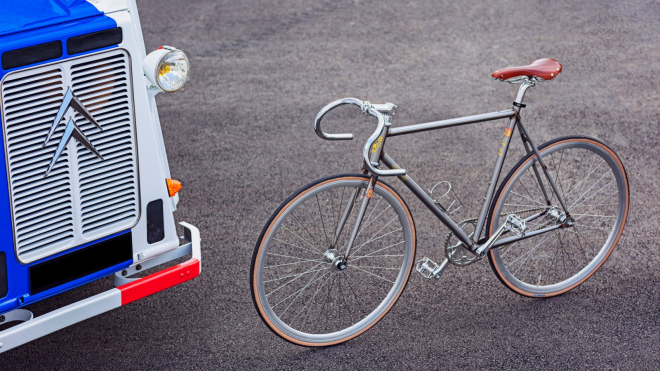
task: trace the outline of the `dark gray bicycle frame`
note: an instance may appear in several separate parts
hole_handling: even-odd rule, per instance
[[[387,171],[376,169],[380,161],[392,171],[402,169],[383,149],[387,138],[426,131],[510,118],[507,127],[481,210],[477,220],[475,239],[470,238],[417,183],[406,174],[396,175],[431,211],[438,219],[450,229],[458,239],[474,253],[483,256],[488,249],[498,247],[565,227],[563,223],[533,231],[521,236],[513,236],[496,241],[484,249],[485,244],[481,237],[488,212],[512,136],[517,126],[520,130],[520,135],[527,152],[534,152],[543,172],[566,215],[566,220],[570,219],[568,209],[553,180],[539,152],[519,114],[525,92],[537,82],[528,80],[521,85],[512,109],[440,121],[390,128],[394,105],[389,104],[383,105],[372,105],[373,109],[377,110],[383,115],[385,123],[380,132],[375,132],[369,139],[365,147],[365,158],[367,149],[374,146],[369,159],[369,163],[365,162],[363,173],[372,173],[367,192],[375,187],[378,176],[376,172],[383,174]],[[365,197],[362,204],[347,247],[346,258],[348,256],[369,202],[369,198]],[[358,193],[357,188],[351,197],[335,235],[333,246],[341,233]],[[548,207],[551,207],[551,203],[535,161],[532,166]],[[523,219],[527,222],[544,215],[546,210]],[[330,110],[324,110],[317,118],[318,122],[318,134],[320,130],[320,118]],[[344,139],[350,139],[347,134],[337,134]]]

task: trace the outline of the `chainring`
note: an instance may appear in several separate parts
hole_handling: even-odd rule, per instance
[[[450,232],[445,239],[445,256],[451,264],[458,266],[467,266],[481,259],[481,258],[475,255],[464,247],[462,243],[456,238],[454,236],[453,232]],[[476,229],[476,225],[477,219],[465,219],[458,224],[464,231],[466,226],[471,225],[473,229]],[[471,238],[474,233],[468,230],[466,232]],[[454,237],[454,241],[452,241],[452,237]],[[453,242],[452,246],[449,242]]]

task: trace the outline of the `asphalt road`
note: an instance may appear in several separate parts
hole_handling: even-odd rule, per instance
[[[179,93],[158,96],[159,109],[172,175],[184,183],[176,218],[200,227],[203,242],[203,272],[200,278],[32,342],[0,356],[1,369],[175,369],[498,369],[658,369],[660,336],[659,167],[660,73],[660,2],[502,1],[495,2],[422,0],[418,1],[215,1],[139,0],[138,4],[148,51],[164,43],[185,49],[192,64],[192,81]],[[399,106],[394,126],[510,108],[516,87],[492,79],[489,73],[501,67],[525,64],[542,57],[556,58],[565,68],[553,82],[540,84],[529,92],[524,117],[538,143],[568,134],[583,134],[601,139],[613,147],[624,161],[630,181],[631,203],[627,227],[613,255],[589,281],[563,296],[545,300],[522,298],[500,284],[485,261],[463,269],[451,267],[440,282],[425,281],[416,272],[395,308],[373,329],[346,344],[324,349],[309,349],[290,344],[271,333],[260,320],[250,298],[249,267],[254,245],[267,218],[288,195],[317,177],[360,170],[360,149],[374,125],[355,109],[345,108],[326,127],[357,133],[353,142],[324,142],[313,133],[312,124],[317,111],[330,101],[349,95],[373,102],[393,102]],[[425,187],[449,179],[467,200],[484,192],[505,124],[500,122],[451,129],[388,141],[388,150]],[[446,230],[408,191],[397,185],[415,214],[419,257],[439,259]],[[110,287],[109,278],[32,306],[37,314]]]

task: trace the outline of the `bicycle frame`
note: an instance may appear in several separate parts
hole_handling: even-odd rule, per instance
[[[395,106],[390,103],[379,105],[374,105],[351,98],[347,98],[331,103],[319,112],[315,123],[316,133],[324,139],[333,140],[353,139],[352,134],[326,134],[321,129],[320,122],[323,116],[332,109],[343,104],[353,104],[360,105],[363,111],[378,118],[379,122],[378,127],[368,140],[363,149],[364,173],[371,173],[371,178],[346,250],[345,256],[347,260],[361,224],[378,176],[397,176],[462,243],[472,252],[482,258],[490,248],[498,247],[564,227],[564,224],[559,224],[534,231],[522,236],[513,236],[497,241],[500,236],[508,231],[503,226],[486,241],[481,237],[493,196],[513,133],[518,126],[520,130],[520,135],[527,152],[534,152],[538,162],[553,192],[557,197],[568,219],[570,218],[568,209],[527,129],[520,118],[520,108],[525,107],[522,103],[526,89],[534,86],[537,81],[533,79],[527,79],[521,83],[513,108],[501,111],[400,127],[390,128]],[[452,220],[442,209],[384,150],[386,138],[426,131],[497,120],[507,118],[509,122],[506,128],[496,162],[482,207],[477,220],[475,239],[470,238],[457,223]],[[342,231],[359,192],[357,188],[350,198],[333,240],[333,247]],[[533,163],[533,169],[548,206],[551,206],[551,200],[545,187],[536,163]],[[526,218],[525,222],[533,220],[545,214],[547,210]],[[389,170],[377,169],[381,161]]]

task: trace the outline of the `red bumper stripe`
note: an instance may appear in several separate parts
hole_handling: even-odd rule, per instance
[[[192,279],[198,276],[200,272],[200,263],[198,259],[193,258],[185,262],[150,275],[140,279],[118,287],[121,292],[122,305],[124,305],[158,292]]]

